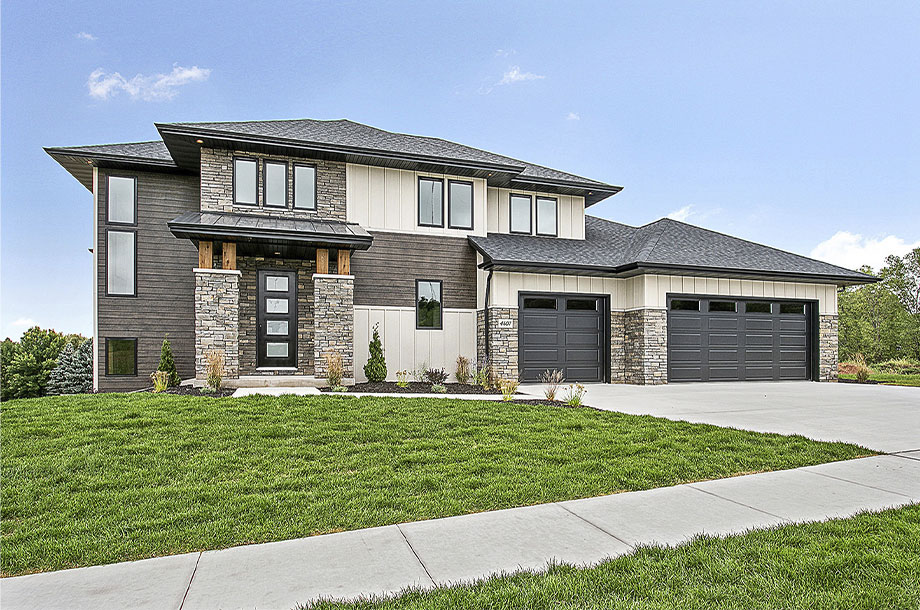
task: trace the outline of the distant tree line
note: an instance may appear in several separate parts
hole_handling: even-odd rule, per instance
[[[838,303],[839,317],[839,353],[841,361],[848,360],[861,353],[869,363],[901,359],[920,360],[920,248],[916,248],[902,257],[892,256],[887,257],[885,266],[876,273],[868,265],[860,270],[878,276],[881,280],[874,284],[846,287],[839,295]]]
[[[93,341],[78,334],[64,334],[51,330],[45,330],[36,326],[27,330],[18,342],[7,338],[0,345],[0,400],[37,397],[48,395],[86,393],[92,391],[92,377]]]

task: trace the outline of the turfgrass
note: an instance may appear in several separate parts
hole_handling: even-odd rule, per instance
[[[434,399],[260,396],[239,399],[139,394],[109,394],[22,400],[3,403],[0,454],[3,550],[0,567],[5,575],[99,564],[468,513],[642,489],[753,472],[791,468],[872,454],[869,450],[849,444],[815,442],[802,437],[758,433],[594,410],[495,402]]]
[[[865,610],[920,607],[920,554],[916,548],[920,535],[920,505],[905,508],[858,515],[852,518],[805,525],[792,525],[724,539],[702,538],[674,549],[642,548],[634,554],[611,560],[588,570],[559,565],[542,574],[527,573],[494,578],[472,585],[424,592],[412,591],[394,599],[350,604],[319,603],[312,607],[328,610],[359,609],[365,610],[526,608],[532,610],[555,608],[594,608],[638,610],[742,608],[747,609],[787,609],[791,608]]]
[[[888,385],[892,385],[920,387],[920,375],[910,374],[895,374],[873,373],[869,375],[869,380]],[[856,374],[839,374],[839,377],[845,379],[856,379]]]

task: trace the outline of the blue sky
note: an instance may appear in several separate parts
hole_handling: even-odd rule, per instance
[[[156,139],[153,122],[290,118],[348,118],[390,130],[437,136],[624,186],[624,192],[591,208],[590,213],[630,224],[643,224],[669,214],[692,223],[849,266],[878,262],[885,255],[920,243],[920,2],[614,2],[588,3],[194,2],[166,2],[66,3],[4,2],[2,8],[2,268],[0,336],[18,336],[28,324],[91,333],[91,194],[44,153],[40,147]]]

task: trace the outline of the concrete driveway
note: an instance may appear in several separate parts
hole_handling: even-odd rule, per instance
[[[734,383],[695,383],[648,386],[589,384],[585,403],[596,408],[634,414],[647,414],[671,419],[758,431],[801,435],[817,440],[852,442],[880,452],[891,453],[920,450],[920,388],[836,383],[792,382],[738,382]],[[527,385],[522,391],[542,396],[541,385]]]

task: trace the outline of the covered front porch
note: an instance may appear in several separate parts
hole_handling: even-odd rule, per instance
[[[187,212],[168,224],[174,235],[195,241],[200,256],[195,270],[195,311],[196,385],[205,384],[209,355],[221,354],[224,362],[224,385],[232,387],[313,386],[326,385],[327,356],[335,354],[341,357],[344,383],[354,383],[353,312],[354,277],[351,273],[351,251],[369,249],[373,238],[359,226],[338,221],[321,221],[218,212]]]

